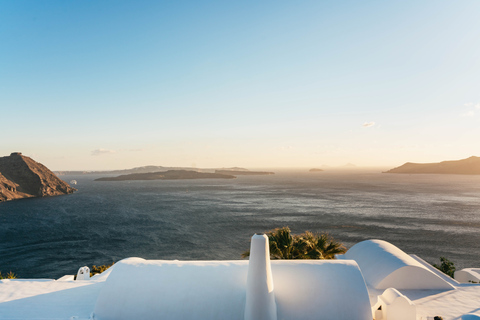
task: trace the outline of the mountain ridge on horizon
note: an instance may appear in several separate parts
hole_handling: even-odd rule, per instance
[[[418,163],[408,162],[398,167],[396,167],[385,172],[386,173],[395,173],[418,174],[452,174],[475,175],[480,175],[480,157],[473,156],[464,159],[456,160],[450,160],[434,163]]]
[[[140,166],[127,169],[97,170],[52,170],[57,175],[72,175],[95,174],[117,174],[148,173],[172,170],[185,170],[201,172],[213,173],[216,171],[241,171],[248,175],[255,172],[268,172],[266,170],[284,169],[287,170],[297,170],[302,171],[313,167],[312,166],[290,167],[273,166],[269,167],[257,167],[253,170],[242,167],[216,167],[204,168],[194,167],[172,166],[167,166],[147,165],[145,166]],[[385,169],[389,167],[388,165],[358,166],[352,163],[343,164],[335,166],[331,165],[323,165],[315,167],[314,168],[322,168],[322,170],[350,170],[363,169],[380,168]],[[263,169],[256,169],[261,168]]]
[[[207,168],[185,167],[175,167],[163,166],[147,165],[145,166],[141,166],[128,169],[112,170],[61,170],[53,171],[55,174],[60,175],[88,174],[120,174],[118,175],[127,174],[136,174],[157,172],[161,171],[176,170],[183,170],[201,172],[213,172],[216,170],[230,170],[243,171],[247,172],[251,170],[239,167],[223,168]]]

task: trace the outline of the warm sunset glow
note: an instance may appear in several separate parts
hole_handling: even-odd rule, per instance
[[[478,87],[480,70],[480,43],[478,39],[480,1],[325,2],[321,1],[240,2],[86,1],[8,1],[0,4],[0,104],[3,138],[0,147],[0,157],[19,150],[55,170],[94,170],[117,169],[148,165],[214,167],[238,166],[251,168],[340,166],[350,163],[360,166],[397,166],[407,162],[434,162],[480,156],[480,96]]]

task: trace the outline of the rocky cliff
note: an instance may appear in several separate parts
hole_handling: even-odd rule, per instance
[[[31,197],[40,197],[60,195],[73,193],[76,189],[72,188],[65,182],[61,180],[47,168],[41,164],[28,157],[24,156],[20,153],[12,153],[10,156],[0,157],[0,202],[10,200]]]

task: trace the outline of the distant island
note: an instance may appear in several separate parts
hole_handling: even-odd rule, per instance
[[[445,161],[437,163],[414,163],[408,162],[399,167],[393,168],[385,173],[395,173],[418,174],[453,174],[476,175],[480,175],[480,157],[473,156],[466,159],[449,161]]]
[[[256,171],[250,171],[245,169],[243,170],[237,170],[223,169],[221,170],[215,170],[215,173],[219,174],[236,175],[234,176],[241,175],[270,175],[274,174],[274,172]]]
[[[148,173],[164,171],[173,170],[184,170],[199,171],[203,171],[200,169],[191,168],[177,167],[168,167],[158,166],[148,165],[150,166],[135,167],[135,168],[119,170],[113,170],[91,171],[55,171],[55,174],[60,175],[86,175],[93,174],[97,175],[102,174],[114,174],[121,175],[141,173]]]
[[[191,179],[232,179],[237,178],[233,175],[222,174],[216,173],[210,173],[200,172],[185,170],[167,170],[169,171],[130,174],[117,176],[118,177],[106,177],[95,179],[95,181],[117,181],[140,180],[168,180]]]
[[[60,179],[51,171],[48,168],[28,157],[24,156],[19,152],[13,152],[10,156],[0,157],[0,202],[17,199],[33,197],[43,197],[70,194],[77,190],[71,187],[65,182]]]
[[[321,172],[325,170],[318,168],[317,168],[313,168],[308,171],[310,172]]]
[[[120,170],[89,171],[55,171],[55,174],[60,175],[88,175],[93,174],[97,175],[101,174],[120,175],[134,174],[151,173],[157,172],[176,171],[188,171],[210,173],[217,173],[231,175],[265,175],[274,174],[274,172],[251,171],[247,169],[239,167],[223,168],[205,168],[183,167],[170,167],[158,166],[148,165],[150,166],[135,167],[135,168]]]

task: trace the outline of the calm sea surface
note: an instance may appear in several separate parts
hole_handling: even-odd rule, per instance
[[[64,181],[77,180],[77,191],[74,195],[29,199],[0,203],[0,270],[4,273],[12,270],[20,277],[27,278],[38,277],[57,278],[66,274],[75,274],[80,266],[106,264],[128,257],[140,257],[148,259],[206,259],[210,260],[239,259],[242,252],[249,248],[249,239],[255,233],[267,231],[276,227],[289,226],[295,234],[306,230],[329,233],[349,247],[360,241],[368,239],[385,239],[408,253],[414,253],[428,261],[438,263],[441,255],[453,261],[458,268],[480,267],[480,176],[442,175],[408,175],[356,172],[284,173],[268,176],[246,176],[231,180],[205,180],[93,182],[99,176],[60,176]]]

